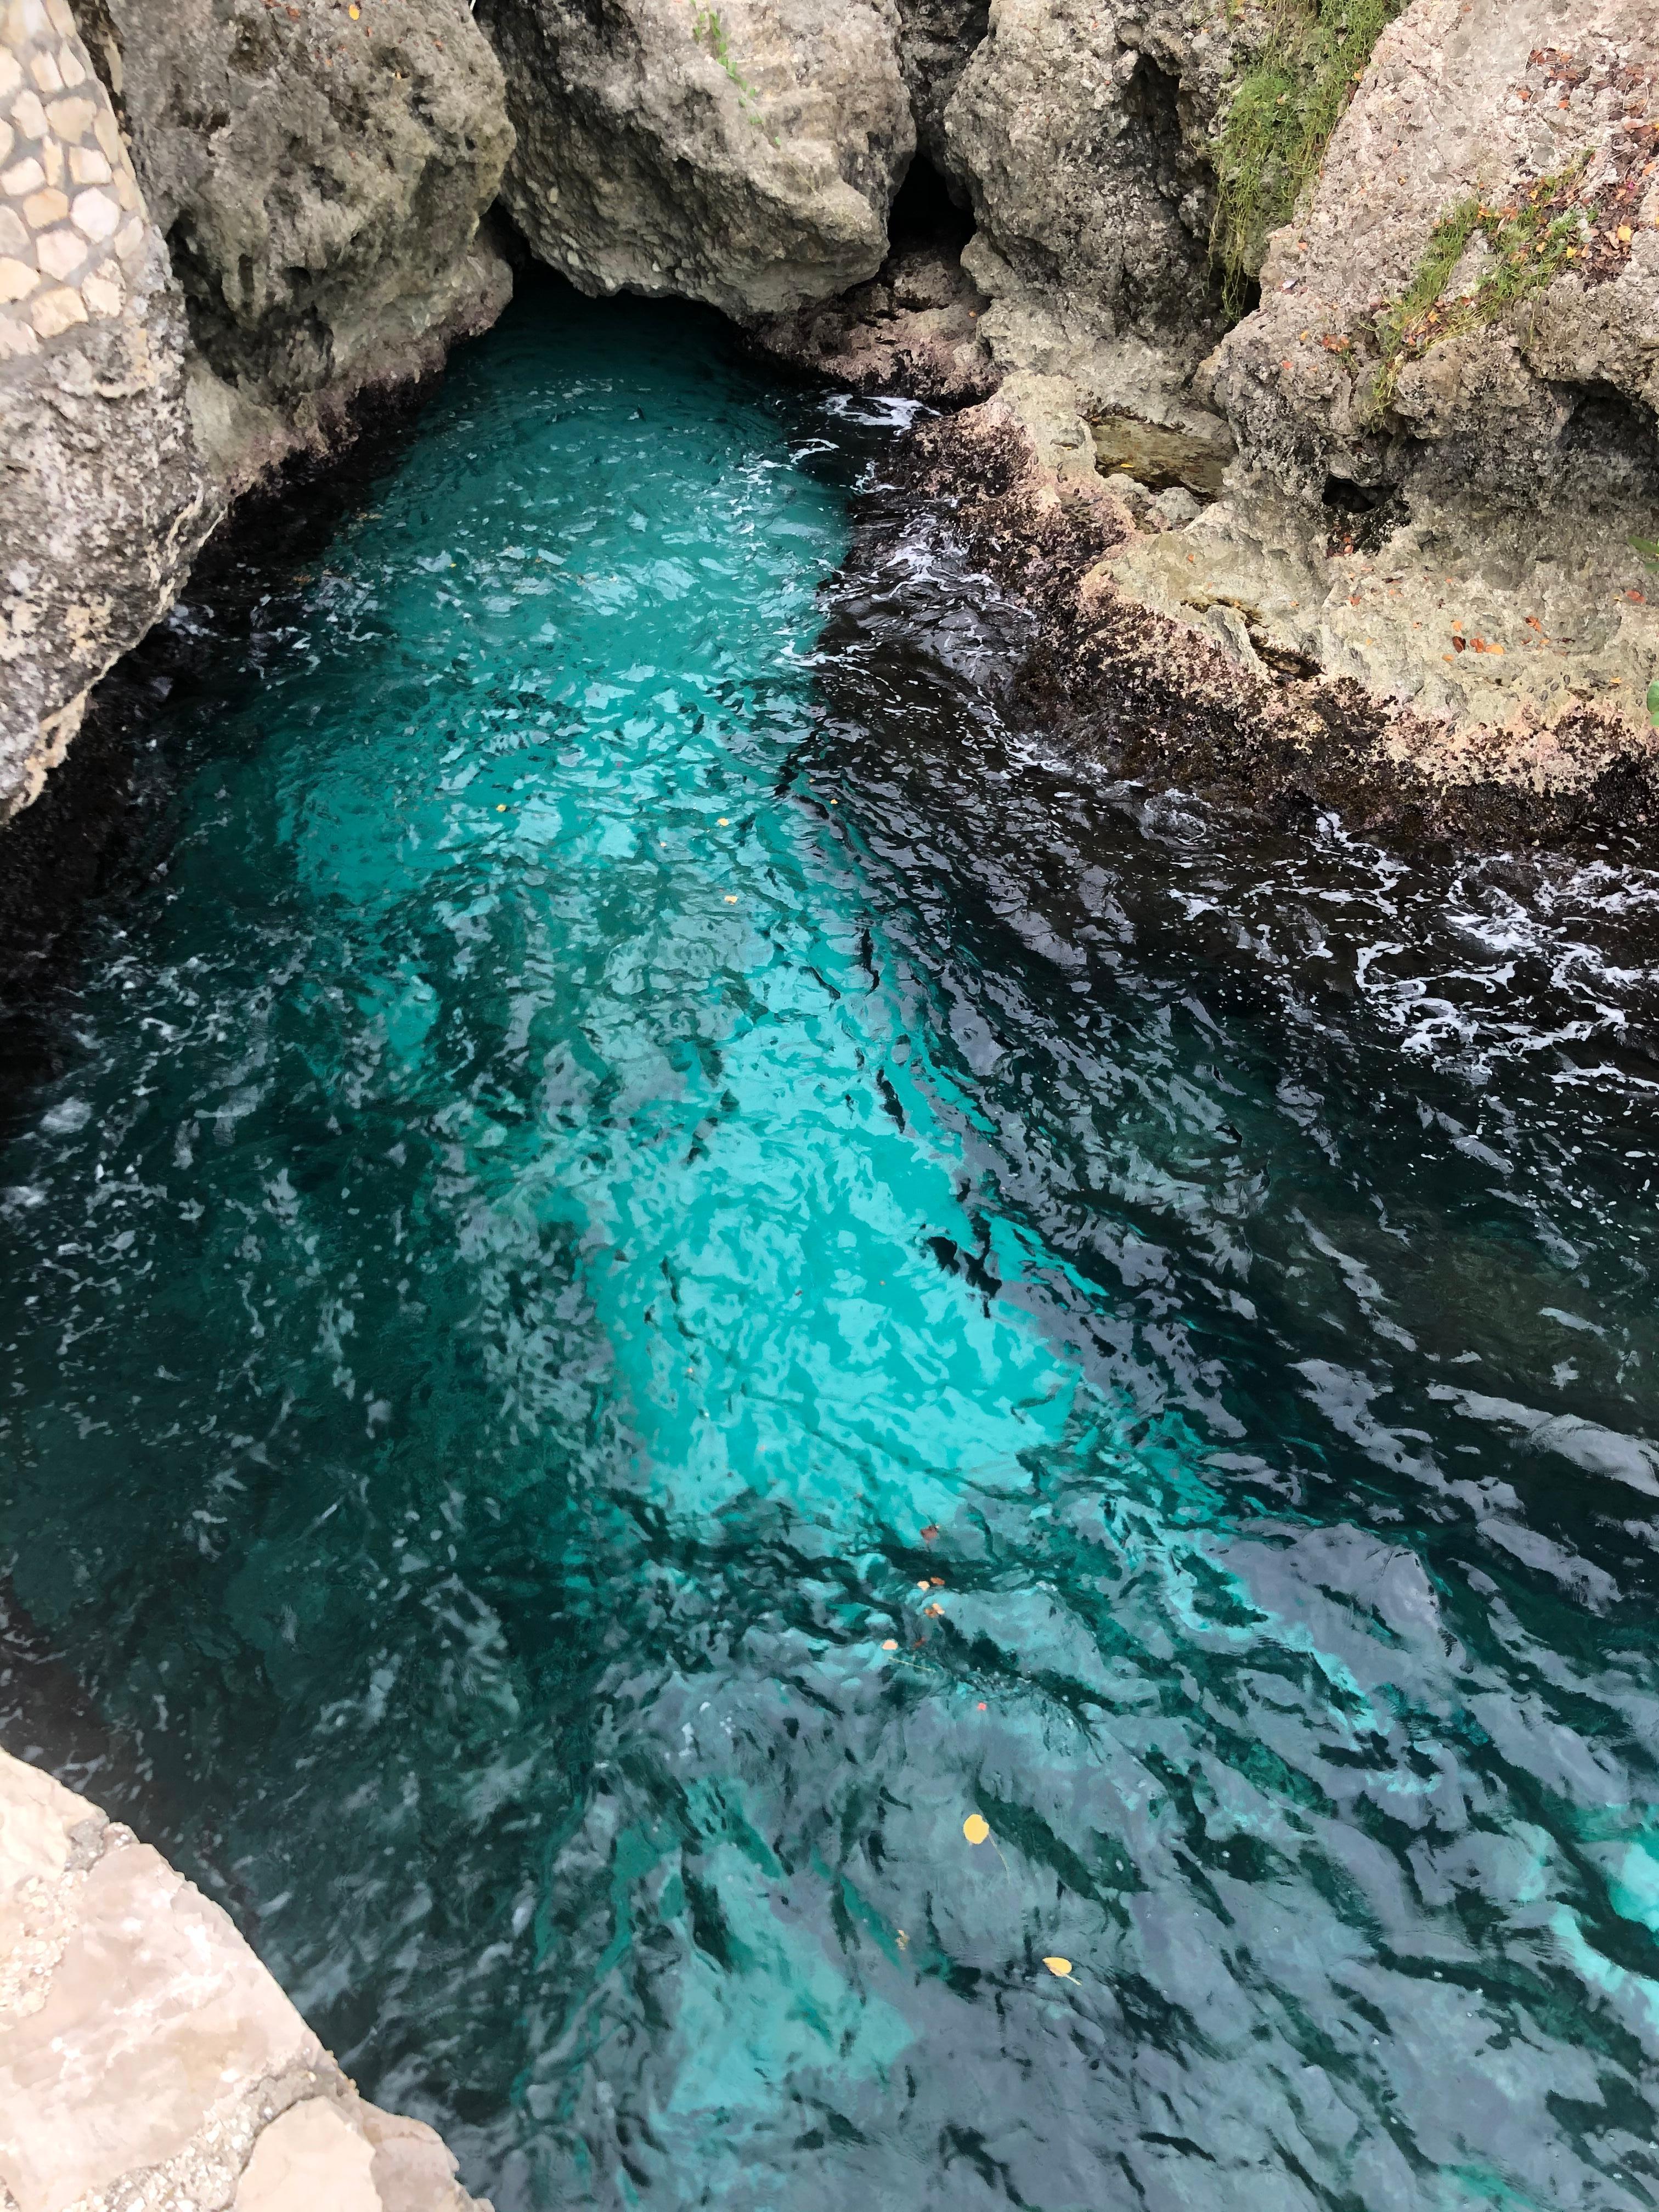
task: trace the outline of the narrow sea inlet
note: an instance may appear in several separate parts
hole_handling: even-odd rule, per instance
[[[883,508],[892,410],[768,386],[700,319],[545,292],[462,360],[369,506],[256,629],[153,717],[179,780],[143,886],[107,900],[50,1013],[55,1066],[15,1108],[0,1167],[6,1740],[133,1821],[231,1911],[367,2094],[434,2121],[495,2206],[775,2212],[1645,2207],[1659,2199],[1659,1636],[1655,876],[1611,854],[1566,862],[1378,853],[1327,827],[1285,836],[1104,786],[1004,713],[1019,621],[951,552],[947,518]]]

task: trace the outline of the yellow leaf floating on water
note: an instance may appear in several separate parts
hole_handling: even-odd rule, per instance
[[[973,1845],[977,1845],[988,1840],[990,1834],[988,1824],[982,1816],[974,1813],[963,1821],[963,1832],[967,1841]]]
[[[1068,1978],[1073,1972],[1073,1963],[1062,1956],[1052,1955],[1044,1957],[1042,1963],[1057,1978]]]

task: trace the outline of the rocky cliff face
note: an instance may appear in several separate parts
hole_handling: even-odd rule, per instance
[[[1259,309],[1231,332],[1199,382],[1225,413],[1242,454],[1224,501],[1173,539],[1131,551],[1117,572],[1135,595],[1175,616],[1225,602],[1241,613],[1257,650],[1291,652],[1450,730],[1507,732],[1532,773],[1549,772],[1555,733],[1593,714],[1638,736],[1650,726],[1645,696],[1659,665],[1659,586],[1636,544],[1659,533],[1659,22],[1649,0],[1419,0],[1387,33],[1297,219],[1270,241]]]
[[[510,294],[510,274],[479,226],[495,198],[512,142],[500,63],[459,0],[79,0],[90,43],[116,98],[145,197],[185,296],[194,352],[192,395],[199,430],[222,479],[237,487],[296,445],[321,446],[355,393],[431,369],[453,339],[489,326]]]
[[[745,322],[831,295],[873,275],[886,252],[888,206],[914,151],[915,131],[899,65],[899,15],[889,0],[480,0],[480,18],[506,63],[518,146],[507,178],[506,204],[538,256],[588,294],[628,291],[703,300]]]
[[[1209,252],[1216,195],[1207,145],[1229,76],[1249,46],[1255,16],[1208,0],[1159,0],[1132,9],[1092,0],[995,0],[988,35],[968,64],[944,114],[951,167],[967,181],[980,231],[967,256],[978,283],[999,305],[988,336],[1011,366],[1039,367],[1126,335],[1156,342],[1191,364],[1221,331],[1219,288]]]
[[[910,99],[919,150],[957,186],[963,204],[967,201],[966,180],[957,171],[945,128],[945,115],[968,65],[990,28],[990,0],[904,0],[900,10],[900,60],[905,87]]]
[[[1647,0],[1287,0],[1272,11],[1223,0],[1000,0],[942,112],[946,165],[969,192],[977,228],[961,260],[973,289],[945,312],[899,264],[841,313],[796,318],[766,332],[778,350],[861,382],[891,375],[947,404],[996,394],[956,441],[933,440],[931,482],[948,483],[950,450],[968,493],[1011,438],[1020,447],[1018,513],[1004,505],[993,538],[1029,530],[1052,599],[1055,516],[1088,510],[1074,537],[1102,555],[1075,617],[1109,659],[1108,629],[1187,673],[1168,710],[1211,690],[1283,743],[1340,799],[1344,757],[1333,728],[1388,757],[1389,805],[1436,811],[1451,785],[1529,792],[1565,821],[1575,791],[1658,788],[1659,672],[1659,16]],[[1194,673],[1194,647],[1216,659],[1214,679]]]
[[[65,0],[10,0],[0,11],[0,818],[32,799],[78,727],[89,686],[170,607],[194,555],[231,496],[298,448],[324,451],[359,393],[428,374],[453,339],[491,322],[511,292],[506,262],[480,232],[512,144],[500,64],[459,0],[79,0],[79,25]]]
[[[149,220],[115,117],[64,0],[12,0],[0,20],[0,819],[32,799],[78,728],[88,690],[167,607],[218,510],[185,407],[185,317],[162,242]]]
[[[125,150],[93,87],[93,141],[49,152],[46,108],[21,113],[0,291],[11,355],[13,538],[8,791],[27,793],[70,724],[84,685],[165,602],[219,489],[233,490],[297,443],[321,447],[354,392],[424,372],[453,336],[488,322],[506,295],[506,270],[478,225],[497,188],[533,252],[588,293],[627,289],[708,301],[792,361],[995,415],[964,427],[963,468],[983,428],[1016,440],[1051,499],[1090,508],[1096,610],[1131,606],[1222,655],[1252,713],[1350,679],[1366,709],[1410,721],[1413,757],[1463,746],[1547,779],[1591,725],[1641,749],[1659,653],[1649,546],[1659,537],[1658,18],[1648,0],[479,0],[477,24],[465,0],[73,0],[126,134]],[[887,262],[889,218],[917,146],[973,222],[966,250],[907,234]],[[94,239],[27,167],[107,164],[117,228]],[[36,521],[52,484],[76,520],[48,544]],[[7,26],[46,22],[45,0],[12,0]],[[115,255],[121,289],[100,291],[96,257]],[[6,98],[56,99],[20,74]],[[137,185],[167,241],[172,288]]]

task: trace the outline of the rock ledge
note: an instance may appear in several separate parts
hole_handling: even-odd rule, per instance
[[[222,1911],[125,1827],[40,1771],[0,1753],[0,2208],[8,2212],[487,2212],[455,2182],[455,2161],[431,2128],[380,2111],[361,2098]]]

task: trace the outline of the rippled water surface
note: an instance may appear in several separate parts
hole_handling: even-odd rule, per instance
[[[542,296],[464,362],[364,513],[152,720],[178,781],[140,886],[109,899],[50,1016],[56,1067],[16,1109],[0,1170],[8,1739],[131,1817],[224,1900],[367,2092],[435,2120],[496,2205],[741,2209],[1626,2207],[1659,2197],[1652,2066],[1659,2036],[1654,1024],[1659,881],[1627,861],[1386,856],[1328,829],[1292,842],[1111,788],[1002,723],[1020,626],[955,559],[935,520],[883,512],[886,410],[767,389],[697,320]]]

